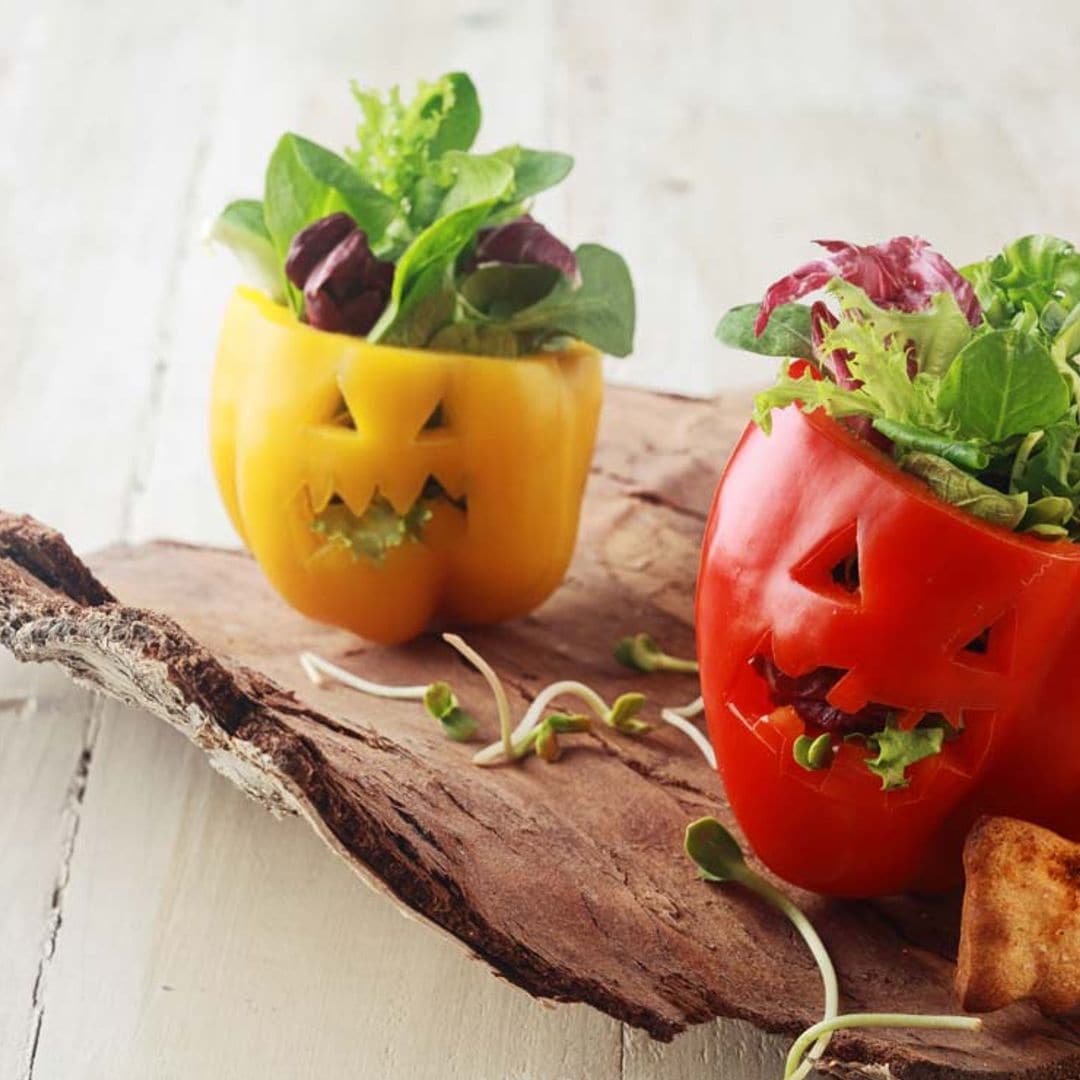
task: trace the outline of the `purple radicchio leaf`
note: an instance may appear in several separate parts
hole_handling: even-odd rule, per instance
[[[769,656],[758,654],[751,662],[754,669],[765,681],[774,704],[778,706],[790,706],[806,724],[839,733],[870,732],[883,728],[891,712],[884,706],[872,702],[856,713],[847,713],[830,703],[826,697],[844,673],[840,668],[820,667],[800,676],[790,676],[783,672]]]
[[[339,212],[312,223],[294,237],[285,264],[287,278],[304,293],[306,321],[312,326],[325,331],[361,335],[366,334],[374,326],[389,300],[394,271],[393,264],[379,260],[373,255],[366,237],[347,213]]]
[[[470,263],[472,267],[490,263],[531,264],[548,266],[558,270],[576,283],[580,277],[577,260],[572,250],[529,215],[524,215],[503,225],[482,229],[477,233],[477,241]]]
[[[754,330],[760,336],[776,307],[823,288],[836,276],[864,289],[871,301],[882,307],[898,308],[911,312],[926,308],[934,295],[944,291],[952,291],[960,309],[972,326],[978,325],[982,317],[981,309],[972,287],[944,257],[931,249],[927,242],[917,237],[898,236],[877,245],[862,246],[838,240],[820,240],[815,242],[829,253],[826,257],[807,263],[770,285],[761,304]]]

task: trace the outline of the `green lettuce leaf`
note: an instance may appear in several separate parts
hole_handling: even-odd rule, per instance
[[[278,141],[267,168],[263,206],[265,223],[279,261],[279,274],[285,292],[297,313],[303,309],[300,294],[284,277],[284,262],[294,236],[311,223],[338,211],[347,212],[367,236],[373,249],[377,249],[395,214],[395,206],[388,198],[362,179],[346,161],[330,151],[298,135],[288,133]]]
[[[512,314],[505,322],[508,329],[541,337],[563,335],[578,338],[611,356],[620,357],[628,355],[632,349],[635,320],[635,304],[633,287],[628,267],[620,255],[600,245],[583,243],[575,251],[581,280],[577,284],[561,274],[552,291],[541,300]]]
[[[772,313],[768,324],[760,336],[755,334],[754,326],[760,308],[760,304],[747,304],[736,306],[727,312],[716,327],[715,336],[724,345],[762,355],[804,358],[812,358],[814,354],[811,331],[811,311],[808,306],[794,302],[778,306]]]
[[[432,164],[449,151],[467,151],[472,145],[479,130],[482,115],[476,90],[470,78],[463,73],[450,73],[431,83],[420,82],[413,97],[405,102],[397,86],[384,95],[352,84],[352,93],[361,109],[363,119],[356,129],[356,147],[345,154],[355,169],[395,203],[410,200],[417,184],[429,171]]]
[[[1064,418],[1071,402],[1069,386],[1054,362],[1046,345],[1035,336],[1010,329],[990,331],[976,337],[961,350],[942,379],[937,405],[953,417],[960,432],[969,437],[995,442],[1050,426]]]
[[[1016,325],[1018,320],[1053,334],[1053,324],[1058,318],[1054,310],[1069,312],[1080,303],[1080,255],[1068,241],[1050,235],[1036,234],[1023,237],[1005,246],[1001,252],[991,259],[964,268],[960,271],[973,285],[988,325],[1000,329]],[[1051,308],[1049,323],[1044,328],[1040,317]]]
[[[947,290],[934,295],[926,309],[914,312],[881,308],[872,302],[862,288],[836,277],[828,286],[828,291],[838,300],[841,310],[852,320],[873,323],[876,335],[883,340],[891,337],[897,345],[904,346],[909,342],[915,347],[910,352],[920,370],[931,374],[943,374],[959,351],[972,338],[974,331],[959,306],[954,293]]]
[[[332,501],[313,518],[311,528],[332,543],[339,544],[349,549],[355,558],[364,557],[380,565],[389,552],[409,542],[419,542],[424,528],[433,515],[431,500],[422,497],[403,515],[399,514],[385,497],[376,492],[364,514],[357,516],[343,501]]]
[[[1028,506],[1028,496],[1026,492],[1007,494],[985,484],[967,472],[937,455],[920,451],[911,451],[900,456],[899,464],[907,471],[925,481],[936,494],[945,501],[989,522],[1014,530],[1023,519]]]
[[[835,327],[825,329],[820,350],[825,355],[837,350],[851,354],[847,364],[853,377],[863,383],[859,391],[870,403],[868,415],[882,417],[931,430],[946,430],[944,418],[936,403],[938,380],[922,372],[910,377],[908,342],[899,334],[882,331],[876,319],[845,319]]]
[[[766,434],[771,432],[773,410],[797,403],[806,413],[822,408],[829,416],[840,417],[876,415],[877,405],[863,389],[848,390],[827,379],[816,379],[809,369],[798,377],[791,377],[785,360],[774,385],[755,396],[753,418]]]
[[[262,201],[246,199],[229,203],[213,222],[207,233],[208,239],[229,248],[236,255],[254,283],[276,301],[281,302],[285,297],[277,253],[266,225]]]
[[[908,768],[918,762],[941,752],[947,735],[951,730],[944,721],[921,724],[910,730],[902,730],[891,720],[881,731],[865,736],[866,744],[877,751],[877,757],[865,759],[867,768],[881,779],[883,791],[906,788],[910,783],[907,773]]]

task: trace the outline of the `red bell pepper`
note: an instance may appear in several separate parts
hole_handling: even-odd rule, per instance
[[[962,839],[979,813],[1019,816],[1080,840],[1080,548],[1008,531],[949,504],[833,419],[791,407],[774,411],[772,435],[749,425],[728,464],[716,494],[706,532],[697,595],[698,648],[709,729],[730,803],[749,842],[767,866],[791,883],[820,892],[853,897],[945,888],[959,880]],[[859,733],[860,718],[885,709],[905,732],[931,720],[944,723],[951,734],[939,750],[906,767],[903,780],[888,789],[866,763],[876,755]],[[835,733],[829,767],[808,770],[793,755],[798,736]]]

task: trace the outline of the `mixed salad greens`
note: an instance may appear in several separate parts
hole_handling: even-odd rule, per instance
[[[925,481],[940,498],[988,521],[1046,539],[1080,539],[1080,255],[1070,242],[1048,235],[1030,235],[1010,243],[996,256],[958,270],[920,238],[902,237],[866,247],[839,241],[819,241],[827,254],[772,284],[761,303],[732,308],[720,323],[716,334],[723,343],[761,354],[786,357],[775,385],[756,398],[755,419],[767,433],[772,409],[794,404],[809,412],[820,408],[893,457],[902,468]],[[823,288],[832,302],[799,303],[799,299]]]
[[[467,74],[453,73],[420,86],[409,101],[395,88],[385,95],[352,86],[361,114],[353,148],[341,156],[296,134],[284,134],[270,157],[262,200],[246,199],[230,203],[211,227],[211,237],[234,250],[259,286],[316,328],[360,335],[373,342],[515,358],[579,339],[613,356],[631,352],[635,314],[632,282],[623,258],[599,244],[582,244],[573,251],[529,215],[533,197],[564,180],[574,161],[566,154],[510,145],[489,153],[471,152],[482,118],[476,90]]]

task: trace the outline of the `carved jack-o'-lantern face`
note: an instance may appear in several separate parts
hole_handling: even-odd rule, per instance
[[[434,620],[483,624],[526,613],[559,584],[572,552],[602,394],[599,356],[584,346],[532,358],[510,360],[373,346],[361,339],[312,330],[255,292],[239,289],[227,313],[218,354],[212,409],[213,458],[220,489],[232,520],[274,586],[295,608],[383,643],[410,639]],[[370,552],[344,542],[335,522],[361,522],[373,507],[402,532],[401,541]]]
[[[1072,707],[1080,699],[1080,666],[1071,658],[1079,646],[1080,551],[1069,543],[1048,543],[1005,532],[937,500],[926,488],[825,418],[789,409],[776,414],[772,436],[750,427],[735,451],[717,493],[705,540],[697,606],[699,650],[710,730],[731,805],[757,854],[783,878],[818,891],[861,896],[946,885],[959,873],[959,845],[978,812],[1008,812],[1080,837],[1080,719]],[[908,786],[889,791],[866,766],[867,748],[858,741],[835,740],[836,755],[830,767],[810,772],[796,762],[792,750],[797,736],[816,731],[793,709],[780,709],[762,669],[768,667],[790,677],[829,671],[827,704],[846,714],[889,715],[901,729],[942,718],[956,734],[942,749],[908,768]]]

